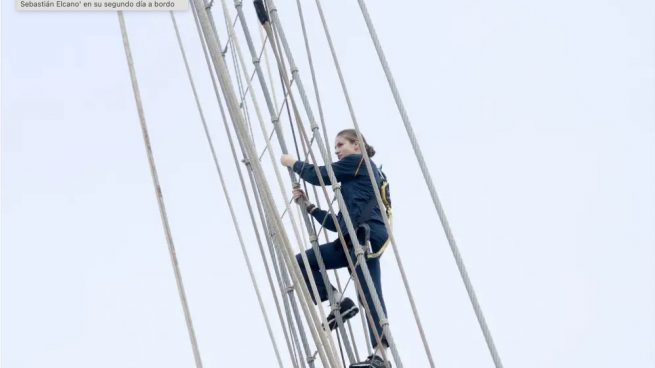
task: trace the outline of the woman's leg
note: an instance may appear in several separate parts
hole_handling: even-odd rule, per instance
[[[297,254],[296,259],[299,265],[313,301],[316,305],[308,275],[311,274],[316,284],[320,301],[324,301],[328,299],[328,291],[327,287],[335,288],[331,285],[326,285],[323,280],[316,255],[313,249],[309,249],[305,253],[307,257],[311,272],[307,272],[301,254]],[[342,268],[347,266],[347,260],[344,254],[342,246],[338,240],[333,242],[327,243],[319,246],[320,253],[326,268],[326,270]]]
[[[362,287],[371,316],[374,321],[376,330],[382,341],[384,347],[388,346],[387,342],[383,335],[383,329],[380,324],[380,317],[378,314],[373,301],[372,292],[367,283],[361,266],[358,265],[356,269],[358,278]],[[384,301],[381,284],[381,275],[380,262],[379,258],[374,258],[370,259],[367,259],[367,264],[374,287],[385,315],[387,315],[386,307]],[[369,333],[373,348],[376,347],[378,344],[373,331],[369,323]],[[356,261],[354,250],[351,250],[350,254],[355,263]],[[364,304],[360,297],[360,303]]]

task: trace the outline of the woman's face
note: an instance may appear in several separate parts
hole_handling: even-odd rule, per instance
[[[358,142],[352,142],[345,138],[341,136],[337,136],[335,142],[335,152],[339,160],[344,158],[349,155],[361,152],[360,147]]]

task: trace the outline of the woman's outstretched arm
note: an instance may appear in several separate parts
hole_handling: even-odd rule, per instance
[[[335,176],[338,182],[352,178],[356,175],[357,169],[362,155],[354,154],[356,155],[350,155],[332,164]],[[293,171],[300,175],[301,178],[313,185],[320,185],[319,177],[316,173],[314,165],[301,161],[295,161],[292,167]],[[319,166],[319,171],[325,185],[332,185],[327,170],[326,166]]]

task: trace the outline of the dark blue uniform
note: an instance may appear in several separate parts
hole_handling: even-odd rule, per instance
[[[375,196],[362,155],[352,154],[332,164],[336,180],[341,183],[341,191],[349,214],[355,228],[364,223],[370,227],[370,240],[373,253],[377,253],[387,241],[388,235],[379,207],[376,202]],[[348,260],[339,239],[319,246],[326,269],[335,269],[348,267]],[[327,286],[323,281],[314,251],[310,249],[306,253],[321,300],[328,300]],[[381,278],[379,258],[368,258],[367,263],[373,282],[385,314],[386,310],[381,287]],[[298,160],[293,166],[293,171],[299,174],[301,178],[314,185],[321,185],[313,165]],[[382,337],[382,331],[369,289],[366,284],[361,268],[357,267],[357,274],[360,281],[378,333]],[[311,215],[328,230],[337,231],[335,224],[328,211],[316,208]],[[355,265],[356,257],[341,211],[337,217],[340,228],[343,233],[348,245],[348,255]],[[326,167],[320,165],[319,170],[325,185],[332,185]],[[300,253],[296,257],[305,278],[306,284],[310,284]],[[381,182],[379,171],[371,160],[376,180],[379,186]],[[369,325],[370,338],[374,347],[378,344]],[[361,245],[364,241],[363,232],[358,232],[357,236]]]

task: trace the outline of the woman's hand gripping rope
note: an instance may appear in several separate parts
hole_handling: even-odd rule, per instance
[[[302,205],[304,202],[306,211],[310,214],[316,209],[316,206],[308,201],[308,198],[306,194],[302,188],[294,188],[292,194],[292,198],[295,203],[301,205]]]

